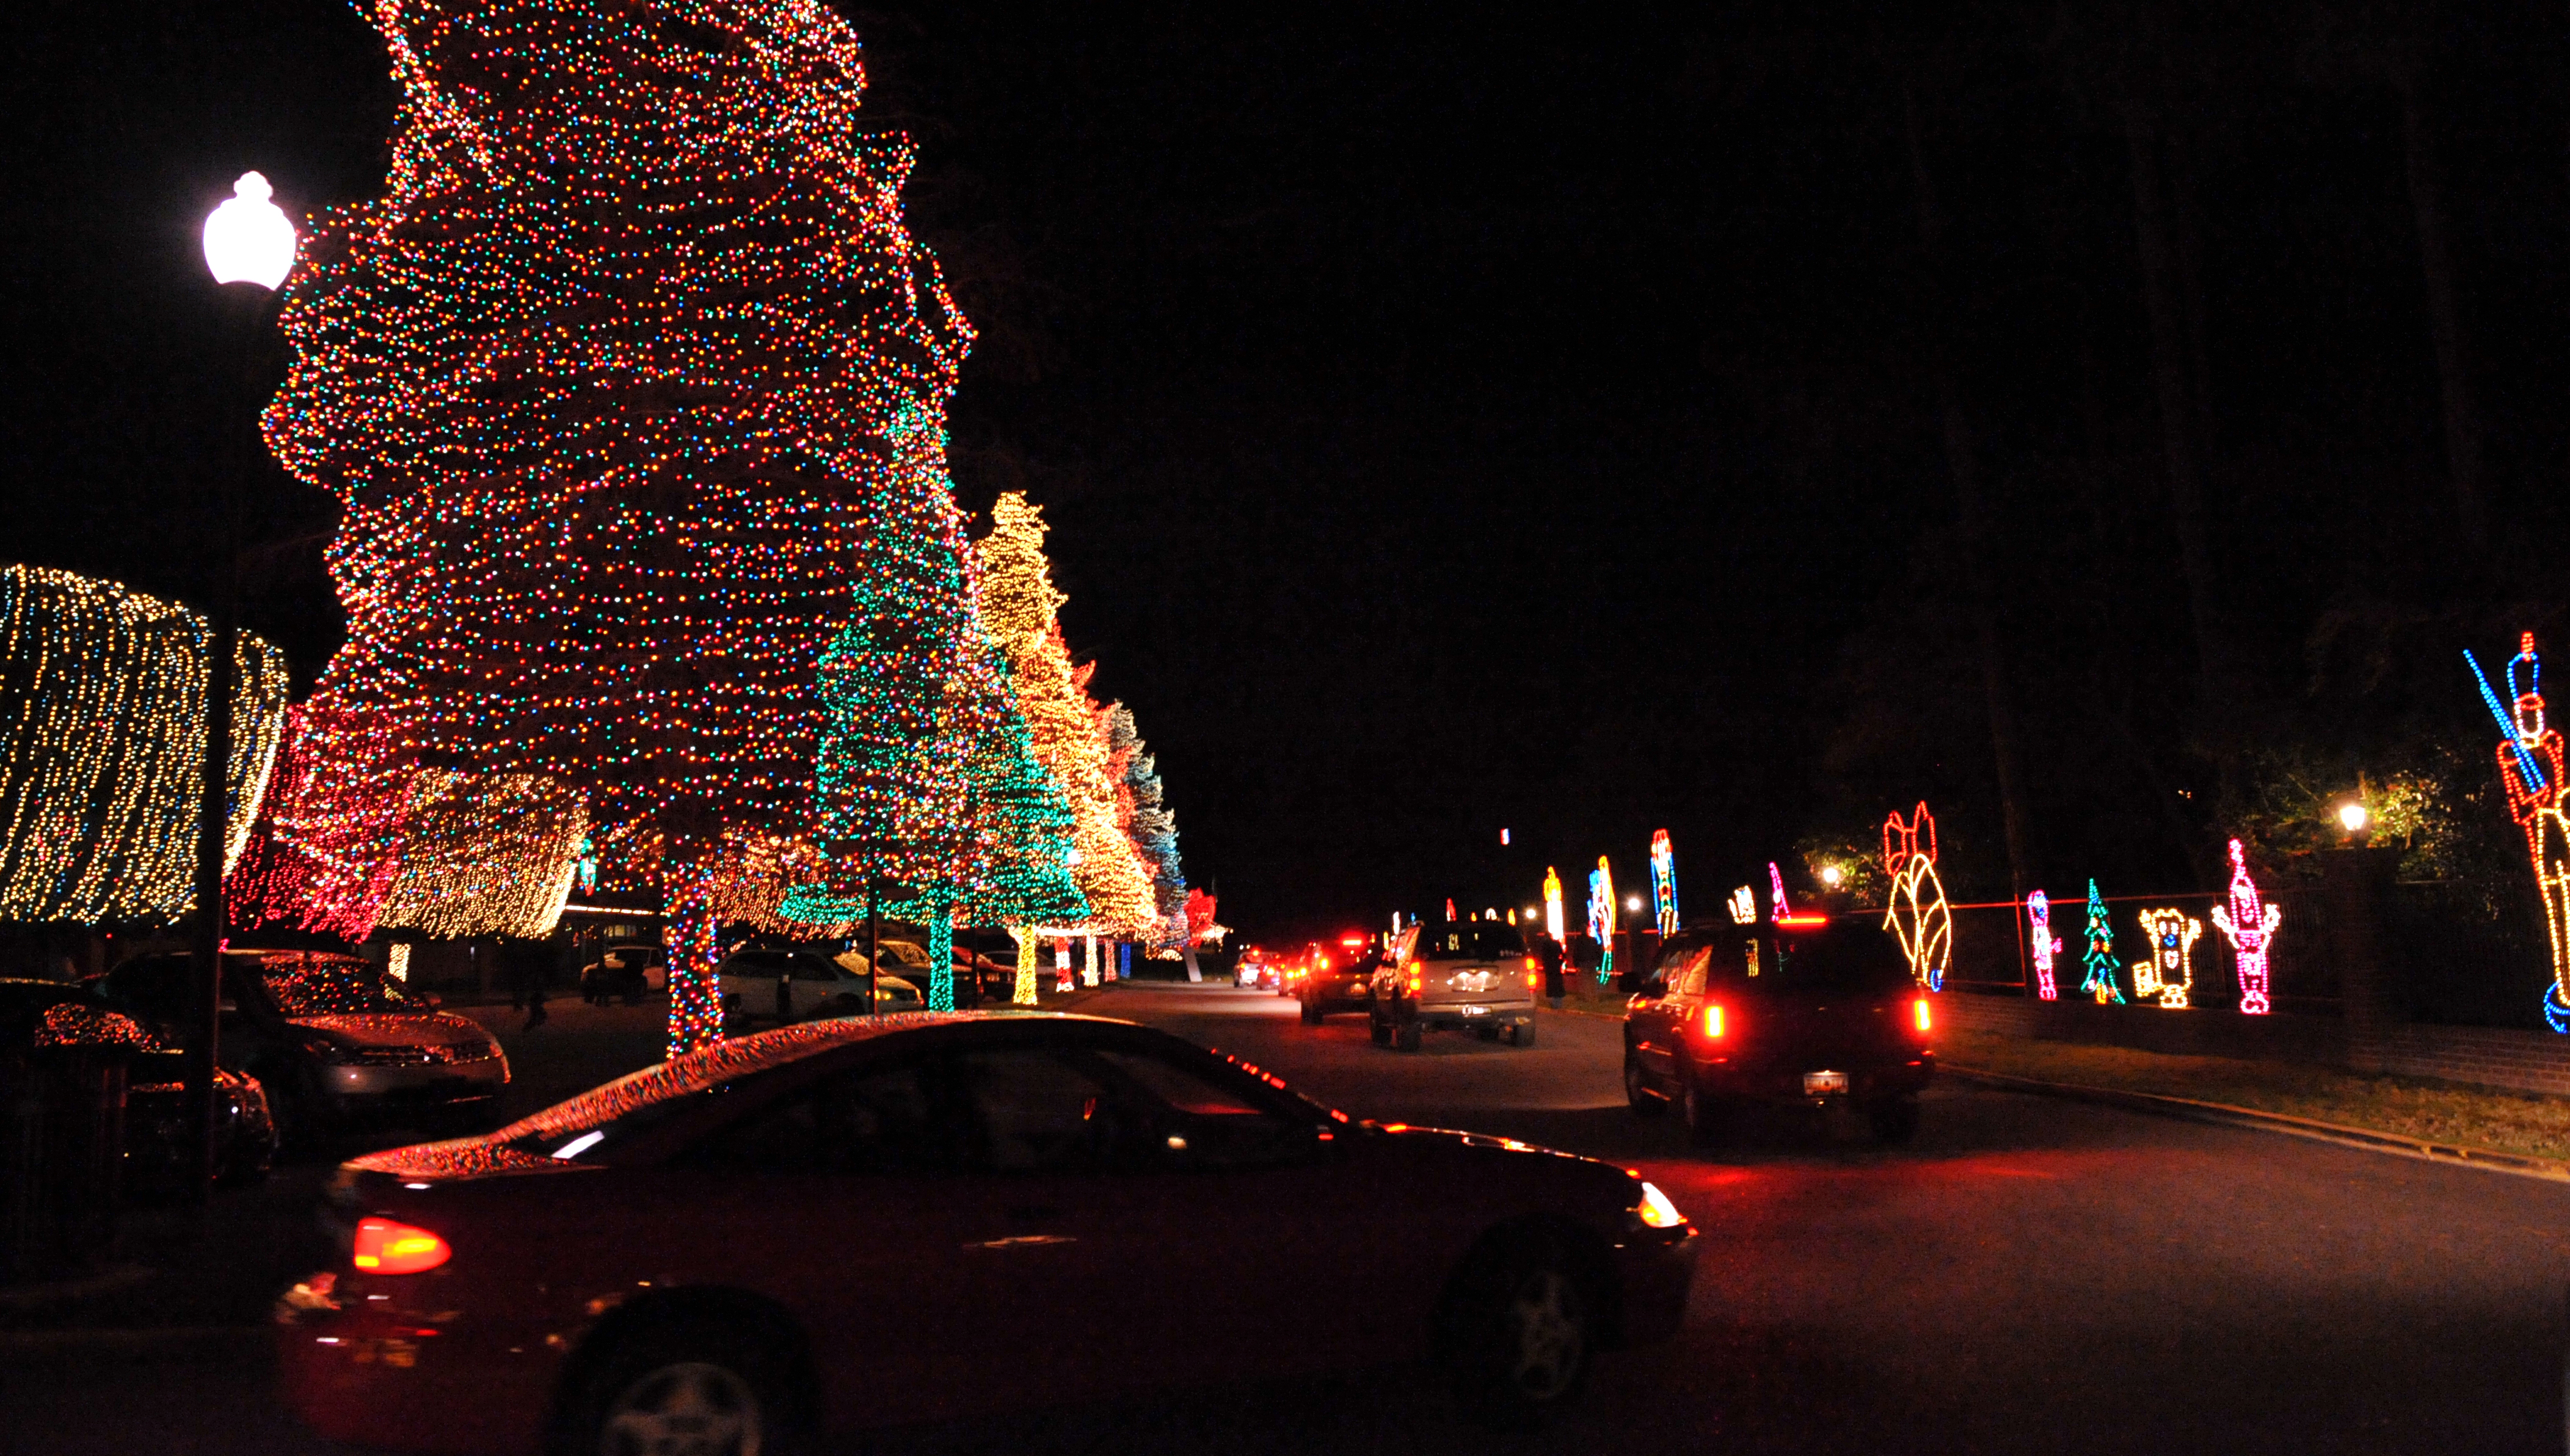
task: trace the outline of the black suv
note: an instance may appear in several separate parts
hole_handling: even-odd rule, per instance
[[[1719,1133],[1732,1109],[1749,1104],[1819,1107],[1848,1102],[1867,1115],[1878,1141],[1903,1142],[1918,1129],[1920,1093],[1933,1076],[1929,1003],[1893,938],[1866,922],[1831,925],[1820,915],[1788,916],[1779,924],[1690,929],[1671,938],[1627,1008],[1623,1073],[1628,1101],[1637,1114],[1654,1117],[1676,1103],[1693,1135],[1706,1140]]]

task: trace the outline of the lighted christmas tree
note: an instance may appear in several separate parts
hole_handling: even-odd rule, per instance
[[[1157,923],[1150,939],[1157,945],[1177,949],[1185,944],[1185,883],[1173,813],[1165,806],[1163,785],[1129,709],[1117,701],[1101,716],[1109,772],[1117,787],[1119,814],[1129,842],[1151,872]]]
[[[890,655],[883,703],[935,705],[945,647],[912,642],[909,595],[953,544],[942,470],[921,472],[910,444],[937,429],[971,332],[901,218],[900,191],[913,159],[907,140],[857,125],[863,71],[855,32],[828,8],[787,0],[626,6],[602,0],[413,0],[373,8],[404,95],[385,197],[317,219],[282,313],[297,358],[265,425],[281,461],[346,504],[329,562],[349,618],[348,641],[319,686],[324,707],[387,714],[410,766],[547,778],[578,794],[595,831],[637,847],[631,870],[661,889],[670,951],[670,1047],[682,1051],[720,1036],[709,954],[726,836],[807,829],[828,710],[816,680],[830,648]]]
[[[1087,673],[1073,668],[1056,614],[1065,599],[1052,585],[1043,546],[1046,529],[1039,510],[1014,491],[1001,496],[993,509],[993,530],[979,543],[980,609],[984,629],[1008,661],[1018,706],[1029,730],[1033,752],[1062,788],[1072,815],[1073,877],[1088,908],[1087,924],[1104,933],[1147,934],[1157,916],[1150,874],[1119,824],[1116,786],[1107,773],[1105,749],[1096,729],[1096,710],[1083,691]]]

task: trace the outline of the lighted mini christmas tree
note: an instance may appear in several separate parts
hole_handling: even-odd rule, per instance
[[[317,218],[281,319],[296,361],[265,421],[271,446],[291,471],[339,495],[346,509],[329,562],[349,617],[348,642],[319,685],[324,706],[389,715],[411,766],[549,778],[581,796],[593,826],[648,853],[628,867],[662,890],[670,956],[670,1046],[682,1051],[720,1036],[711,965],[713,901],[727,835],[794,834],[808,827],[828,710],[816,682],[826,652],[853,630],[901,675],[882,702],[935,705],[941,653],[906,641],[910,598],[953,518],[941,470],[919,471],[912,442],[938,429],[970,332],[901,217],[900,191],[913,160],[907,140],[857,123],[863,72],[855,31],[827,8],[791,0],[678,1],[645,9],[598,0],[412,0],[373,8],[404,95],[386,196]]]
[[[1088,908],[1088,924],[1106,933],[1146,934],[1157,916],[1150,874],[1118,822],[1116,786],[1109,776],[1092,705],[1084,692],[1086,673],[1072,666],[1055,614],[1065,598],[1053,588],[1043,546],[1046,529],[1039,510],[1015,492],[1003,494],[993,508],[993,530],[979,544],[981,621],[1009,664],[1018,706],[1028,727],[1033,752],[1062,788],[1072,814],[1073,877]]]

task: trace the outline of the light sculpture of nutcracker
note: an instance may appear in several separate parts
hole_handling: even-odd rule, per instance
[[[2241,989],[2241,1013],[2261,1015],[2271,1012],[2269,956],[2281,919],[2281,907],[2264,903],[2246,868],[2242,841],[2235,837],[2228,842],[2232,869],[2228,905],[2216,905],[2211,912],[2212,922],[2234,949]]]
[[[2570,1034],[2570,821],[2563,814],[2564,752],[2562,734],[2548,727],[2540,685],[2540,663],[2531,632],[2521,635],[2519,653],[2509,661],[2505,674],[2512,710],[2503,710],[2487,679],[2468,650],[2464,654],[2485,703],[2504,733],[2495,753],[2509,812],[2525,835],[2536,885],[2546,916],[2550,944],[2552,983],[2544,993],[2543,1013],[2553,1032]]]
[[[2036,981],[2037,998],[2048,1001],[2058,999],[2054,971],[2054,957],[2062,945],[2049,929],[2049,901],[2044,892],[2038,888],[2027,896],[2026,907],[2029,923],[2029,948]]]

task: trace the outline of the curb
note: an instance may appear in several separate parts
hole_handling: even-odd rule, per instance
[[[2156,1094],[2048,1082],[1944,1064],[1938,1070],[1957,1079],[1997,1089],[2085,1102],[2213,1125],[2248,1128],[2392,1155],[2550,1181],[2570,1183],[2570,1162],[2444,1144],[2287,1115]]]

